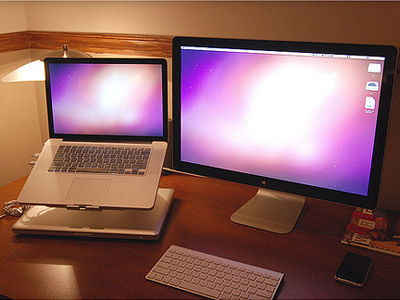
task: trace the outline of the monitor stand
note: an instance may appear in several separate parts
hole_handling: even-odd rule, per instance
[[[255,196],[252,198],[240,208],[231,216],[231,220],[236,223],[277,233],[283,234],[291,232],[293,229],[301,212],[305,202],[305,197],[286,193],[277,191],[272,191],[267,189],[259,188]]]

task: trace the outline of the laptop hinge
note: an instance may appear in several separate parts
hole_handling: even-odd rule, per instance
[[[73,204],[71,205],[67,205],[66,208],[70,210],[97,210],[99,211],[103,209],[99,206],[93,205],[81,205]]]

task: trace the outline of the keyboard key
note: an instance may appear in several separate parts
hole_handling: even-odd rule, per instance
[[[216,291],[205,286],[200,285],[191,283],[186,281],[182,281],[179,286],[180,287],[187,290],[197,294],[203,295],[207,297],[216,298],[218,298],[220,294],[220,292]]]
[[[80,167],[76,169],[76,172],[80,172],[93,173],[108,173],[109,171],[109,169],[100,168],[92,167],[84,168],[86,167]]]

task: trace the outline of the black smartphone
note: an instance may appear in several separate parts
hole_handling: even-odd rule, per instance
[[[356,254],[352,253],[347,253],[343,260],[334,277],[337,281],[358,287],[362,287],[365,283],[372,266],[372,259],[369,257]]]

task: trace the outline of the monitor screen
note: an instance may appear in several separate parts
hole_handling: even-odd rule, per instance
[[[47,98],[49,113],[50,129],[53,137],[78,136],[100,136],[123,137],[129,139],[133,137],[140,138],[144,137],[165,139],[166,89],[166,61],[161,59],[130,59],[108,58],[87,58],[75,59],[51,58],[45,60],[46,72]]]
[[[173,51],[174,117],[174,167],[179,170],[246,183],[269,189],[371,208],[376,206],[388,121],[397,50],[389,46],[382,46],[239,40],[179,37],[174,39]]]

